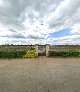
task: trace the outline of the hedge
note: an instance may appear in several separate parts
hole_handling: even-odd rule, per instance
[[[25,56],[26,52],[27,51],[15,50],[3,50],[5,51],[0,51],[0,58],[22,58],[24,54]]]
[[[36,53],[35,50],[25,51],[27,50],[3,50],[5,51],[0,51],[0,58],[25,58],[23,57],[27,58],[31,58],[36,57]]]
[[[76,50],[70,50],[66,51],[49,51],[49,57],[53,57],[57,56],[62,57],[79,57],[80,55],[80,51]]]

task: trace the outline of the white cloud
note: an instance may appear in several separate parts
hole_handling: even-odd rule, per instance
[[[23,44],[27,44],[25,43],[32,44],[36,43],[45,44],[47,43],[52,44],[63,44],[67,43],[72,44],[70,43],[75,44],[80,42],[79,37],[77,36],[75,37],[76,32],[78,35],[80,32],[80,12],[80,0],[75,0],[77,1],[71,0],[45,0],[47,1],[43,0],[0,0],[0,36],[2,40],[2,42],[0,42],[0,44],[5,43],[11,43],[18,44],[16,43]],[[70,36],[62,38],[48,38],[49,34],[52,33],[57,32],[64,29],[68,29],[67,28],[71,29],[72,36]],[[77,37],[79,42],[76,41]]]
[[[0,0],[0,6],[3,6],[4,2],[3,4],[3,0]]]
[[[0,31],[6,30],[5,31],[8,29],[6,28],[0,23]]]
[[[73,34],[80,34],[80,23],[76,23],[78,24],[74,24],[71,28],[72,29],[71,32]]]
[[[56,32],[57,31],[67,28],[71,27],[73,24],[77,22],[77,20],[80,21],[80,16],[79,18],[80,14],[79,15],[80,7],[80,0],[75,0],[77,1],[71,0],[63,0],[62,2],[58,4],[57,8],[56,8],[54,12],[53,10],[53,12],[49,14],[48,18],[46,18],[48,23],[49,24],[51,28],[55,28]]]
[[[80,35],[72,35],[70,36],[66,36],[58,38],[48,38],[48,40],[49,44],[54,45],[59,45],[57,44],[64,45],[69,44],[70,45],[74,45],[79,44],[80,46]]]

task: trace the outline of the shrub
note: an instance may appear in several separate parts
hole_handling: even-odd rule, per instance
[[[5,51],[0,51],[0,58],[34,58],[38,55],[36,55],[36,51],[34,50],[28,50],[30,51],[22,50],[3,50]]]
[[[14,58],[22,58],[26,53],[25,49],[24,51],[18,50],[14,52]]]
[[[49,51],[49,57],[59,56],[62,57],[79,57],[80,55],[80,51],[76,50],[70,50],[68,51]]]
[[[14,50],[3,50],[5,51],[0,51],[0,58],[22,58],[24,54],[25,56],[26,52],[26,51]]]
[[[24,58],[36,58],[37,57],[36,52],[35,50],[29,50],[31,51],[27,51],[26,54],[25,56],[24,54]]]

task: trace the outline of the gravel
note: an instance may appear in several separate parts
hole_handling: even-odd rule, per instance
[[[80,92],[80,58],[52,58],[40,57],[42,58],[30,59],[12,59],[8,60],[4,59],[0,60],[0,92]]]

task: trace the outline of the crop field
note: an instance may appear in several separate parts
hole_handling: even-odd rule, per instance
[[[27,59],[0,59],[0,92],[80,92],[80,58],[53,58],[39,57],[41,58]]]

